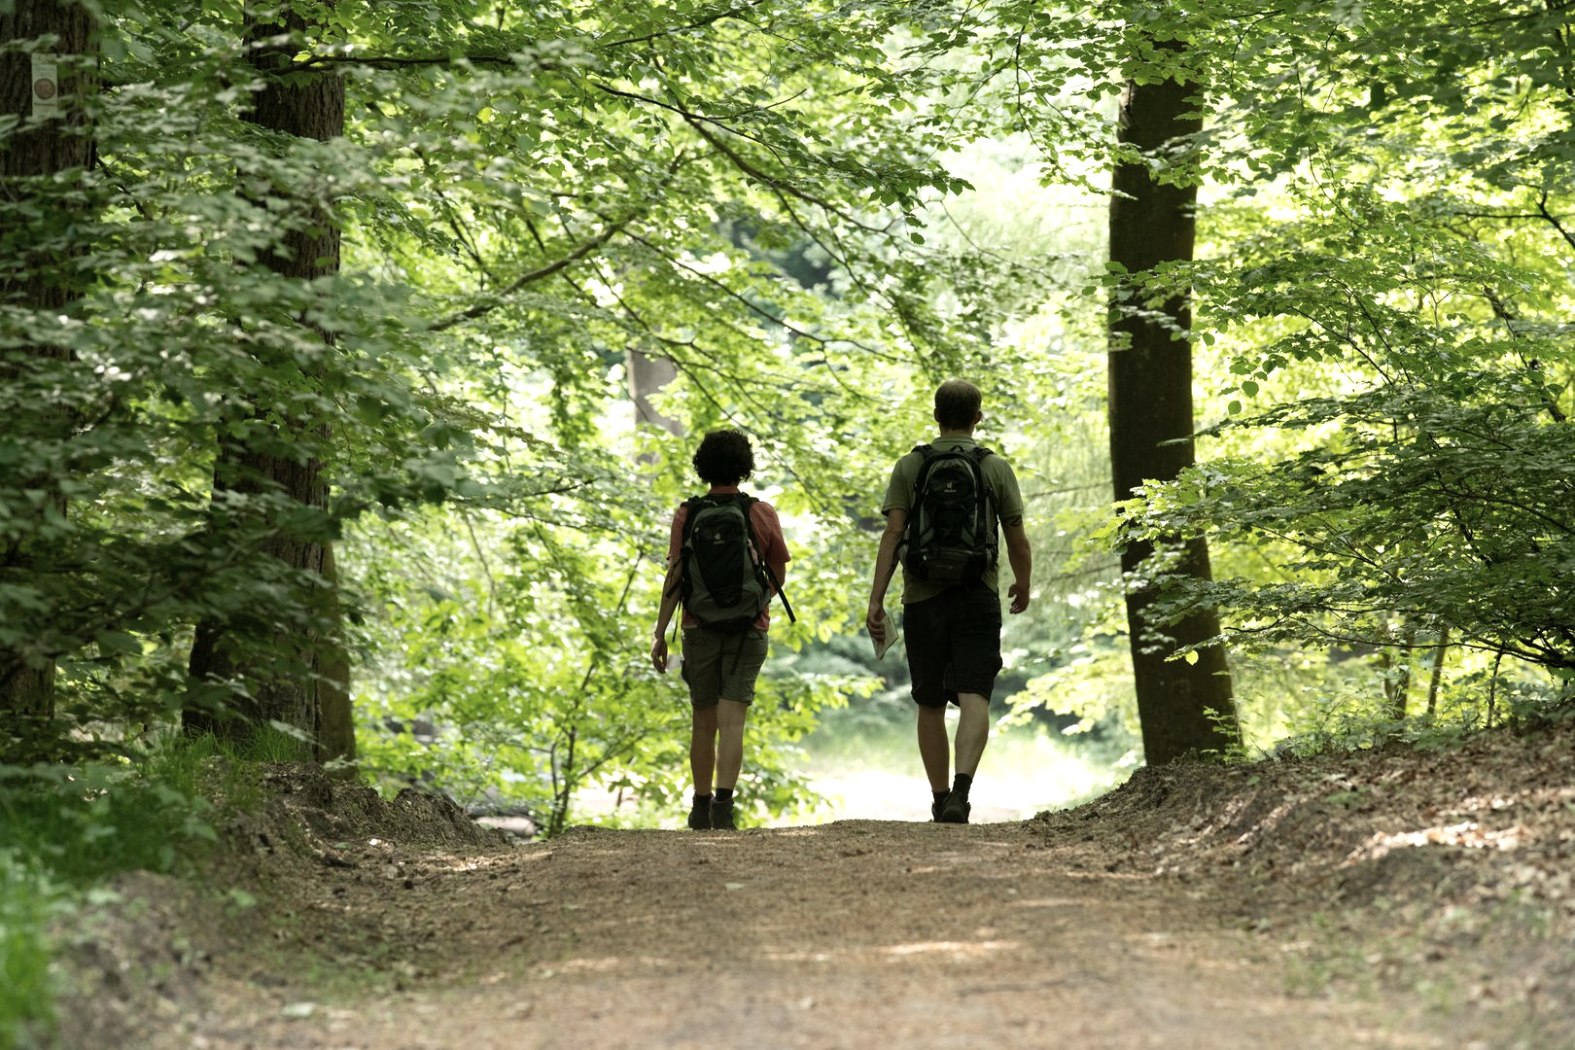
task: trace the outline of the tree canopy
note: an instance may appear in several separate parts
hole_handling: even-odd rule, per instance
[[[1009,631],[1018,707],[1044,706],[1112,734],[1135,728],[1119,597],[1152,585],[1161,596],[1150,645],[1177,661],[1228,652],[1247,741],[1261,746],[1328,722],[1336,707],[1403,715],[1412,675],[1430,674],[1429,713],[1471,723],[1491,704],[1558,702],[1570,663],[1569,262],[1575,249],[1568,8],[1544,2],[1245,4],[1232,0],[1067,4],[746,0],[557,4],[0,1],[0,616],[0,679],[13,761],[140,749],[185,711],[313,741],[315,729],[260,702],[281,680],[349,691],[363,767],[391,778],[433,778],[458,795],[523,797],[562,827],[578,789],[592,782],[659,804],[677,787],[676,687],[643,666],[672,507],[697,484],[686,462],[695,435],[727,423],[752,434],[761,459],[754,485],[784,512],[801,624],[781,631],[760,707],[762,798],[784,810],[803,798],[790,748],[823,710],[892,686],[849,642],[874,550],[870,524],[892,458],[926,435],[932,386],[963,374],[986,390],[985,437],[1022,464],[1042,570],[1034,615]],[[1104,356],[1111,323],[1163,323],[1192,358],[1198,463],[1112,507],[1105,446]],[[1108,264],[1101,216],[1119,164],[1196,193],[1196,254],[1136,272]],[[1147,145],[1116,135],[1116,99],[1127,85],[1179,84],[1196,110],[1183,131]],[[269,101],[342,108],[332,134],[265,117]],[[1173,575],[1170,543],[1210,543],[1218,579]],[[1221,631],[1180,646],[1166,628],[1205,610]],[[1112,546],[1157,544],[1123,581]],[[29,85],[52,67],[64,94],[41,108]],[[1191,318],[1162,321],[1162,305],[1185,293]],[[667,426],[635,421],[637,399]]]

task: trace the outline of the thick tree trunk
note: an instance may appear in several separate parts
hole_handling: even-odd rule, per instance
[[[1130,311],[1119,292],[1113,303],[1109,376],[1109,411],[1114,492],[1118,500],[1128,499],[1147,480],[1170,480],[1194,462],[1191,355],[1189,344],[1181,335],[1191,326],[1189,297],[1179,292],[1158,311]],[[1218,620],[1213,614],[1198,614],[1157,631],[1146,615],[1156,595],[1150,587],[1130,591],[1127,608],[1137,699],[1147,762],[1158,765],[1191,753],[1224,749],[1235,743],[1239,736],[1225,656],[1219,646],[1201,650],[1195,663],[1166,659],[1179,648],[1217,634]],[[1191,260],[1194,244],[1196,185],[1160,184],[1146,163],[1120,163],[1115,167],[1109,221],[1110,259],[1134,276],[1167,262]],[[1191,87],[1172,81],[1150,85],[1129,84],[1122,100],[1119,139],[1151,158],[1161,149],[1201,130]],[[1179,571],[1207,580],[1211,572],[1206,544],[1189,541]],[[1133,572],[1154,552],[1148,543],[1132,543],[1121,553],[1123,571]]]
[[[51,242],[82,217],[80,200],[68,206],[56,195],[36,191],[36,180],[74,171],[86,171],[92,162],[92,141],[83,100],[95,89],[85,58],[93,47],[94,19],[87,6],[50,0],[19,0],[9,12],[0,14],[0,116],[18,116],[23,124],[0,143],[0,198],[8,204],[28,200],[25,220],[6,231],[6,258],[0,261],[0,301],[34,311],[61,311],[80,295],[79,280],[69,259],[73,246]],[[54,654],[28,650],[25,645],[0,648],[0,715],[5,727],[3,738],[16,740],[18,755],[30,750],[29,740],[45,732],[54,716]],[[53,546],[46,533],[64,528],[66,501],[57,478],[23,476],[0,480],[0,495],[25,489],[46,493],[42,502],[5,508],[12,525],[32,515],[44,536],[0,545],[0,578],[46,575]],[[58,446],[70,439],[72,422],[66,410],[45,404],[33,416],[6,422],[26,440]],[[61,346],[13,347],[0,357],[0,383],[11,382],[36,365],[61,367],[70,357]],[[54,43],[13,50],[16,43],[52,37]],[[48,631],[39,624],[33,639],[48,638]]]
[[[291,567],[323,579],[314,602],[321,627],[304,635],[272,627],[273,637],[250,637],[248,641],[289,657],[263,672],[243,665],[228,637],[238,625],[206,621],[199,625],[189,667],[194,678],[241,679],[248,685],[247,698],[220,718],[210,709],[188,708],[183,720],[189,731],[210,731],[230,737],[246,736],[270,721],[279,721],[312,737],[316,757],[351,757],[355,748],[348,713],[348,664],[339,641],[331,555],[327,543],[278,523],[262,549]],[[291,72],[290,46],[261,43],[308,28],[302,18],[285,3],[275,24],[249,25],[253,64],[269,77],[246,118],[264,129],[324,142],[343,134],[345,97],[344,81],[331,73]],[[215,470],[214,489],[245,494],[278,493],[298,505],[321,509],[327,507],[327,492],[319,459],[299,461],[232,441],[222,444]],[[280,276],[306,281],[337,273],[340,261],[340,232],[333,218],[316,205],[294,202],[294,208],[310,220],[286,231],[279,249],[264,259],[264,264]],[[329,435],[320,422],[286,416],[277,429],[325,443]],[[257,418],[280,418],[271,405],[253,405]],[[324,342],[332,342],[328,332],[317,333]]]

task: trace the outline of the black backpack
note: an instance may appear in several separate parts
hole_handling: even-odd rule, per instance
[[[915,482],[914,501],[905,526],[903,564],[915,578],[937,584],[952,585],[979,580],[997,561],[997,527],[994,494],[983,474],[982,462],[992,451],[979,445],[961,449],[939,450],[927,444],[914,449],[924,457]]]
[[[791,623],[795,617],[754,536],[750,509],[757,500],[743,493],[695,497],[687,500],[681,551],[681,596],[684,606],[701,627],[735,634],[749,629],[769,603],[774,589],[781,598]]]

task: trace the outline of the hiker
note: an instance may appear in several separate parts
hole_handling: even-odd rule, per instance
[[[1001,666],[997,523],[1005,539],[1007,557],[1014,579],[1008,592],[1012,614],[1024,612],[1030,602],[1031,548],[1023,526],[1024,504],[1014,472],[1004,458],[974,441],[973,433],[982,418],[980,390],[969,382],[955,379],[943,383],[934,394],[934,416],[940,435],[898,459],[881,506],[885,516],[865,624],[879,646],[889,639],[883,599],[898,562],[903,566],[902,627],[917,714],[918,747],[932,793],[931,813],[935,822],[968,823],[970,789],[989,734],[989,700]],[[948,702],[961,708],[955,738],[955,778],[947,785],[951,747],[944,718]]]
[[[758,675],[767,654],[770,599],[779,593],[789,556],[775,508],[740,491],[739,484],[751,476],[755,463],[749,439],[736,429],[723,429],[706,434],[691,460],[701,480],[711,485],[708,493],[680,504],[671,523],[667,568],[651,653],[654,669],[665,674],[669,660],[666,632],[677,604],[684,603],[681,673],[689,688],[692,706],[690,761],[694,790],[687,826],[692,829],[734,829],[734,792],[741,769],[744,727]]]

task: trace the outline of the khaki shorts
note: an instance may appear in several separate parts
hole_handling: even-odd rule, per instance
[[[682,677],[689,687],[692,705],[698,708],[714,707],[723,699],[748,704],[754,700],[756,680],[766,657],[768,645],[766,632],[753,628],[741,633],[722,633],[700,628],[691,628],[683,631]]]

